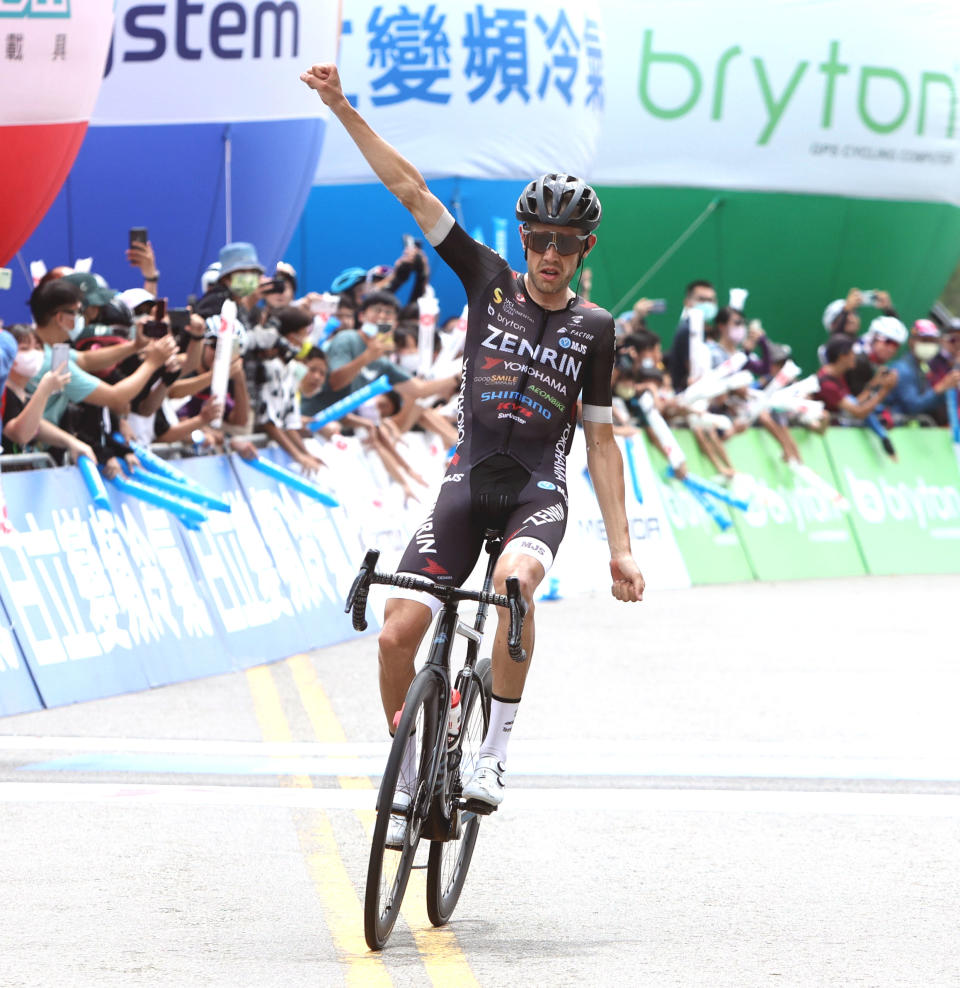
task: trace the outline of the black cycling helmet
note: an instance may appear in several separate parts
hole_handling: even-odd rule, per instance
[[[546,173],[528,184],[519,197],[516,207],[516,217],[523,222],[538,222],[559,226],[570,226],[588,232],[594,231],[601,221],[601,204],[594,190],[581,179],[566,174]]]

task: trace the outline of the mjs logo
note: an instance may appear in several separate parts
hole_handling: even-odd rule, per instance
[[[109,76],[115,59],[125,62],[150,62],[163,58],[170,46],[182,60],[197,61],[207,58],[226,60],[299,57],[300,11],[295,0],[264,0],[258,3],[223,2],[210,4],[191,0],[176,0],[176,3],[154,3],[131,6],[118,21],[104,76]],[[41,1],[31,0],[35,6]]]
[[[70,0],[0,0],[0,18],[70,18]]]
[[[857,67],[841,59],[841,42],[832,39],[824,60],[801,59],[791,66],[778,59],[772,70],[764,57],[749,54],[739,45],[730,46],[704,67],[686,54],[654,50],[654,30],[644,31],[638,82],[638,100],[650,115],[666,121],[681,118],[695,110],[702,100],[710,106],[710,120],[720,121],[729,113],[742,116],[746,87],[755,86],[767,118],[755,141],[760,147],[769,143],[782,119],[790,112],[796,93],[802,88],[809,104],[812,95],[819,110],[818,127],[828,132],[833,126],[836,103],[856,99],[856,113],[865,128],[885,136],[908,125],[917,136],[926,136],[931,128],[928,122],[928,104],[945,103],[951,108],[942,132],[930,136],[952,138],[955,132],[957,93],[954,79],[946,73],[923,71],[911,79],[893,67],[868,65]],[[729,78],[734,77],[735,97],[728,101],[725,95]]]

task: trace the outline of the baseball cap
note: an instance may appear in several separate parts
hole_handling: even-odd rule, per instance
[[[898,319],[892,316],[880,316],[871,321],[868,332],[874,336],[881,336],[900,345],[906,342],[908,335],[905,325]]]
[[[932,320],[926,319],[917,319],[913,325],[913,335],[919,338],[939,339],[941,335],[940,330]]]
[[[829,333],[833,333],[833,324],[844,308],[845,304],[845,299],[841,299],[834,300],[827,305],[823,313],[822,322],[825,330]]]
[[[98,307],[104,305],[112,299],[118,293],[111,289],[102,277],[88,272],[74,272],[64,276],[63,280],[71,283],[77,286],[83,294],[83,303],[85,307]]]
[[[141,305],[147,302],[152,302],[156,301],[156,296],[142,288],[131,288],[119,293],[117,297],[122,302],[133,312]]]

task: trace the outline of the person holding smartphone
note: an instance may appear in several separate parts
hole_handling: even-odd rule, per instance
[[[48,371],[42,375],[32,395],[27,395],[27,384],[37,373],[43,362],[43,347],[33,330],[26,326],[15,324],[8,329],[16,343],[17,349],[0,403],[2,418],[2,448],[5,453],[17,453],[25,451],[34,441],[69,451],[75,460],[80,456],[87,456],[96,463],[97,459],[91,447],[43,418],[44,407],[50,396],[62,390],[69,381],[70,371],[66,365]]]
[[[59,424],[70,402],[84,402],[110,408],[121,415],[134,398],[147,384],[155,370],[163,365],[176,350],[176,342],[168,335],[161,339],[149,341],[139,333],[135,340],[82,353],[69,352],[67,364],[69,377],[61,391],[51,394],[44,408],[44,418],[55,424]],[[29,304],[36,326],[36,333],[43,346],[43,360],[27,387],[29,394],[34,391],[45,373],[52,368],[54,344],[69,344],[71,332],[82,313],[82,293],[79,287],[61,278],[37,287],[31,295]],[[143,361],[135,373],[115,384],[109,384],[94,375],[139,352],[143,353]]]

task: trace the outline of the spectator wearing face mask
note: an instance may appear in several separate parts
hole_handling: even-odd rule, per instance
[[[307,451],[300,433],[302,422],[298,387],[300,380],[295,359],[306,340],[313,322],[311,315],[299,307],[287,306],[276,312],[277,330],[266,328],[260,332],[273,333],[273,341],[268,345],[260,347],[261,358],[256,372],[255,413],[254,418],[255,430],[263,432],[286,451],[308,473],[315,472],[323,463]]]
[[[138,333],[135,340],[81,353],[71,351],[67,366],[70,375],[62,390],[51,394],[44,409],[44,418],[59,425],[69,402],[84,402],[109,408],[118,414],[123,414],[129,404],[149,382],[155,371],[162,367],[169,356],[169,344],[161,340],[148,340]],[[79,287],[60,278],[37,287],[30,298],[30,306],[36,326],[36,333],[43,345],[43,360],[37,373],[26,386],[31,394],[52,364],[52,344],[69,342],[77,333],[77,327],[82,325],[82,293]],[[95,375],[142,351],[144,358],[139,368],[132,374],[115,384],[107,384]]]
[[[6,358],[11,340],[16,348],[0,401],[3,426],[2,444],[4,453],[12,454],[27,451],[34,442],[70,451],[75,458],[84,454],[96,462],[93,450],[73,436],[42,418],[44,406],[51,395],[63,388],[70,376],[66,368],[46,372],[41,378],[32,396],[27,396],[26,385],[38,372],[43,360],[43,349],[33,330],[26,326],[15,324],[6,332],[0,333],[0,349]]]
[[[684,298],[684,305],[676,334],[666,358],[667,369],[676,392],[684,391],[689,383],[690,371],[689,350],[690,346],[689,315],[691,310],[697,309],[702,312],[705,325],[711,324],[717,315],[718,311],[716,290],[710,281],[696,280],[688,284]]]
[[[898,377],[896,388],[891,392],[887,405],[896,417],[908,420],[921,415],[928,415],[939,425],[945,425],[947,420],[945,393],[960,384],[960,370],[954,369],[941,376],[933,385],[930,380],[931,364],[941,351],[941,336],[939,328],[930,319],[919,319],[914,323],[908,345],[908,353],[894,364]]]
[[[194,307],[195,312],[205,318],[218,317],[227,298],[237,303],[239,321],[247,330],[260,323],[260,314],[256,307],[260,297],[260,290],[264,266],[259,262],[255,245],[245,242],[234,242],[225,245],[219,252],[219,273],[217,278]]]
[[[952,370],[960,367],[960,321],[955,321],[942,330],[940,351],[930,363],[930,370],[928,377],[931,385],[935,385]]]
[[[405,404],[415,399],[438,395],[449,397],[459,384],[459,376],[453,376],[436,380],[423,380],[415,377],[389,358],[396,348],[393,333],[398,323],[399,305],[395,296],[387,292],[374,292],[364,297],[358,312],[362,327],[358,330],[339,330],[325,346],[329,366],[328,389],[324,394],[325,407],[370,383],[381,375],[385,375]]]
[[[856,362],[852,370],[844,376],[851,393],[856,396],[862,393],[870,384],[876,374],[878,369],[889,365],[896,356],[899,349],[908,339],[908,331],[900,320],[891,316],[881,316],[872,321],[868,330],[860,339],[859,346],[855,345]],[[896,383],[896,372],[891,369],[892,381]]]

